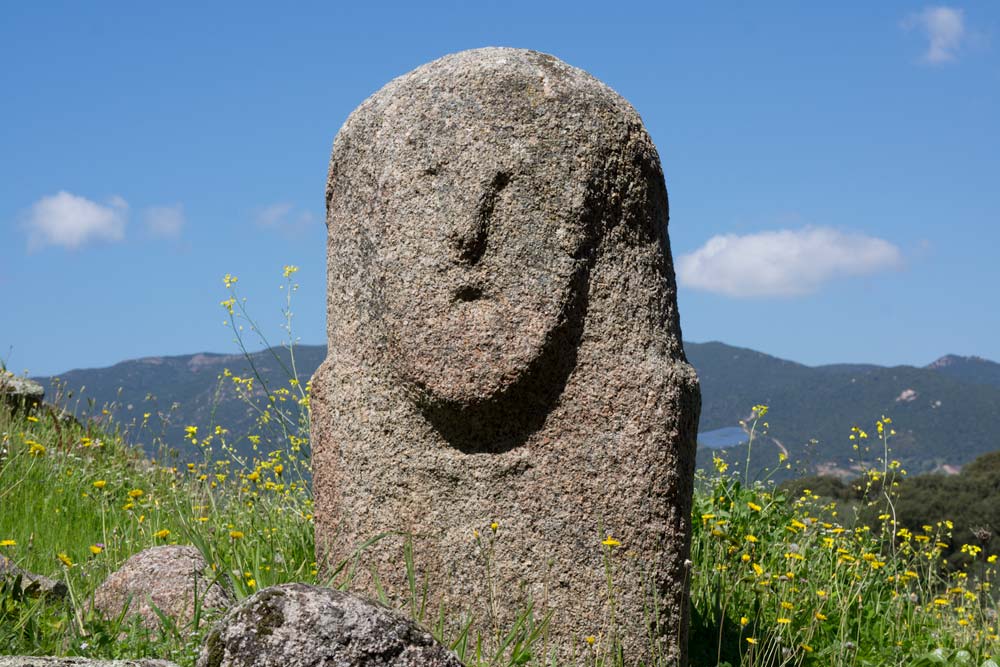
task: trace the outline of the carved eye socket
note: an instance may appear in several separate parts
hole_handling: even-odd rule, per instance
[[[511,173],[502,171],[496,173],[481,195],[473,219],[467,222],[467,226],[454,234],[451,238],[451,243],[460,261],[474,267],[482,258],[487,248],[491,222],[496,204],[501,193],[511,181]]]

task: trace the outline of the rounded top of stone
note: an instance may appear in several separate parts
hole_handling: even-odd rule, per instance
[[[525,74],[552,77],[582,87],[598,86],[607,92],[619,97],[615,91],[582,69],[572,66],[553,55],[533,50],[508,47],[484,47],[449,54],[427,63],[396,79],[398,81],[407,79],[426,80],[433,78],[446,78],[454,80],[470,73],[481,72],[497,73],[502,72],[520,72]]]
[[[412,110],[413,105],[434,107],[446,102],[455,116],[478,116],[475,112],[494,113],[499,109],[516,114],[525,102],[529,108],[539,111],[554,104],[559,107],[570,105],[584,109],[598,103],[638,121],[638,115],[629,103],[613,89],[582,69],[574,67],[552,55],[532,50],[507,47],[484,47],[445,55],[392,80],[357,108],[354,115],[362,113],[373,104],[380,105],[396,99]],[[465,100],[467,104],[455,104],[459,99]]]

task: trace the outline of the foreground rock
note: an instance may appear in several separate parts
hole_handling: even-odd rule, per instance
[[[7,558],[0,554],[0,583],[7,580],[13,580],[20,576],[20,588],[23,593],[33,597],[44,596],[57,599],[64,598],[68,592],[68,588],[64,582],[34,574],[17,566]]]
[[[347,593],[327,588],[291,583],[261,590],[228,612],[207,637],[197,663],[198,667],[462,667],[457,657],[436,642],[430,634],[405,617],[378,604]]]
[[[0,401],[16,410],[30,410],[40,405],[44,396],[44,388],[39,384],[27,378],[17,376],[7,370],[0,370]]]
[[[331,569],[367,539],[392,530],[412,535],[419,576],[427,578],[431,608],[475,614],[471,637],[509,628],[531,598],[537,618],[552,610],[548,641],[566,661],[591,649],[584,638],[610,626],[604,558],[613,559],[616,634],[629,663],[681,664],[686,643],[690,502],[700,400],[696,375],[684,357],[667,229],[668,202],[658,154],[635,109],[594,77],[549,55],[524,50],[488,48],[446,56],[387,84],[352,113],[335,139],[327,184],[328,262],[328,356],[314,377],[312,404],[318,559]],[[375,596],[374,568],[395,605],[408,597],[402,539],[385,539],[360,554],[358,590]],[[658,600],[658,625],[651,627],[653,599]]]
[[[107,617],[116,617],[128,603],[129,615],[139,615],[146,627],[153,629],[159,627],[160,621],[149,601],[182,627],[193,619],[195,598],[202,609],[223,610],[232,605],[234,599],[231,593],[218,583],[212,583],[213,575],[206,561],[197,548],[190,546],[163,546],[148,549],[133,556],[99,586],[95,593],[93,605]]]
[[[82,658],[31,657],[26,656],[0,656],[0,667],[178,667],[175,663],[163,660],[153,659],[127,660],[102,660]]]

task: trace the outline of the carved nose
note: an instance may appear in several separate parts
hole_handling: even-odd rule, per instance
[[[469,266],[474,266],[479,263],[486,251],[491,223],[496,203],[501,191],[506,187],[510,180],[510,174],[506,172],[497,172],[481,194],[474,214],[464,222],[463,226],[451,235],[450,243],[459,261]]]

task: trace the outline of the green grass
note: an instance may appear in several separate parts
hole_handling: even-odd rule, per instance
[[[301,475],[307,462],[289,448],[269,450],[262,458],[238,463],[226,457],[224,428],[198,439],[208,454],[204,462],[178,468],[156,465],[130,451],[119,435],[59,422],[45,411],[27,415],[0,410],[0,547],[1,553],[29,571],[66,580],[72,595],[63,602],[21,596],[9,582],[0,592],[0,653],[115,658],[161,657],[191,666],[211,617],[201,618],[198,626],[147,631],[125,619],[104,619],[91,612],[89,601],[97,585],[131,555],[150,546],[176,543],[197,545],[242,598],[266,586],[291,581],[319,583],[314,563],[311,497]],[[693,510],[691,660],[693,665],[986,665],[1000,650],[996,602],[990,588],[997,576],[994,558],[967,544],[963,550],[972,557],[962,570],[943,570],[940,555],[951,534],[947,521],[913,532],[892,525],[892,494],[876,493],[870,504],[884,509],[875,531],[808,491],[789,499],[765,484],[720,472],[698,478]],[[442,635],[452,619],[464,618],[461,610],[445,610],[449,619],[425,618],[442,641],[462,651],[468,664],[541,664],[531,645],[544,635],[544,625],[522,614],[520,627],[496,629],[500,639]],[[881,489],[891,489],[892,462],[868,473]],[[611,650],[588,661],[594,664],[629,664]],[[415,584],[410,614],[419,609],[420,586]],[[399,566],[414,571],[412,556]],[[127,641],[115,639],[125,629]]]
[[[997,576],[996,559],[972,544],[960,547],[969,557],[959,569],[948,570],[943,555],[951,538],[952,522],[944,521],[912,531],[897,524],[894,491],[901,466],[890,457],[891,420],[879,420],[873,438],[857,427],[850,437],[862,452],[873,439],[882,454],[871,463],[865,475],[869,488],[863,505],[844,509],[806,489],[797,497],[786,497],[769,485],[726,474],[727,463],[716,458],[717,475],[699,477],[694,500],[692,554],[695,569],[691,590],[694,620],[691,663],[743,665],[996,665],[991,660],[1000,650],[997,622],[998,607],[992,588]],[[757,428],[767,407],[759,406],[751,430]],[[863,515],[875,516],[874,526],[858,519]]]
[[[145,632],[133,627],[126,643],[114,641],[120,622],[99,619],[90,609],[90,599],[98,584],[132,555],[148,547],[167,544],[197,544],[241,598],[264,586],[289,581],[316,582],[308,485],[286,478],[297,469],[286,454],[276,453],[258,462],[254,469],[240,471],[226,458],[178,468],[159,466],[140,457],[124,445],[119,434],[100,432],[58,422],[44,411],[28,416],[0,409],[0,545],[0,553],[28,571],[65,580],[72,594],[64,603],[18,598],[10,585],[0,597],[0,654],[77,655],[104,658],[154,656],[192,665],[204,625],[171,632]]]
[[[192,666],[213,615],[203,614],[186,626],[147,630],[127,618],[103,618],[90,609],[95,588],[132,555],[153,545],[195,544],[240,600],[265,587],[290,581],[346,587],[352,574],[350,561],[337,564],[329,578],[320,581],[314,550],[308,431],[309,387],[293,380],[283,387],[266,386],[252,365],[245,378],[223,372],[218,381],[240,395],[257,416],[254,432],[234,435],[214,422],[187,429],[187,440],[203,454],[200,462],[174,466],[144,459],[125,444],[123,430],[154,444],[158,437],[148,415],[115,431],[59,421],[50,411],[14,414],[0,406],[0,553],[31,572],[65,580],[71,593],[64,601],[26,596],[9,580],[0,585],[0,654],[79,656],[107,659],[157,657]],[[949,570],[942,558],[953,528],[947,520],[910,531],[896,522],[896,483],[903,470],[891,457],[892,423],[883,417],[870,435],[855,427],[848,442],[859,458],[874,450],[875,458],[867,465],[865,503],[842,508],[807,490],[789,498],[767,481],[748,479],[749,464],[741,476],[727,472],[727,462],[716,458],[716,473],[697,477],[692,516],[690,658],[694,666],[864,665],[881,666],[967,665],[998,667],[992,657],[1000,653],[997,602],[992,587],[997,577],[996,558],[974,545],[961,545],[961,568]],[[464,609],[429,610],[412,547],[399,565],[410,583],[411,597],[403,612],[416,617],[468,665],[555,665],[544,652],[547,617],[536,617],[531,607],[519,611],[511,627],[494,627],[488,636],[471,636],[472,621]],[[571,663],[613,667],[635,664],[614,647],[615,626],[610,618],[603,631],[587,640],[591,652]],[[614,597],[613,559],[628,547],[609,540],[593,546],[605,553],[608,598]],[[485,578],[490,579],[489,558],[503,534],[494,526],[477,536],[487,556]],[[240,316],[256,329],[239,299],[223,301],[236,332]],[[766,406],[754,406],[750,433],[765,427]],[[401,536],[373,536],[366,548],[379,549],[381,539]],[[290,300],[285,314],[290,339]],[[288,375],[295,379],[294,354]]]

